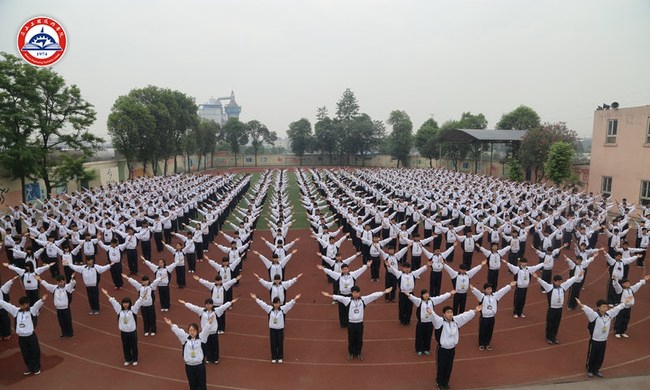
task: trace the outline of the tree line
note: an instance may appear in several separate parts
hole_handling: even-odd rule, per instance
[[[92,179],[92,174],[84,169],[84,163],[102,143],[102,139],[92,134],[86,129],[95,122],[96,113],[92,105],[82,97],[80,89],[75,85],[67,85],[63,77],[50,69],[36,68],[15,56],[2,52],[0,56],[0,169],[3,176],[20,180],[23,197],[25,201],[25,189],[27,181],[43,180],[48,199],[53,188],[65,185],[70,181],[83,181]]]
[[[169,169],[167,161],[173,158],[173,172],[178,173],[178,156],[184,156],[187,160],[186,166],[189,166],[190,156],[195,154],[199,156],[198,166],[207,167],[208,155],[212,164],[214,153],[219,150],[228,150],[237,156],[243,147],[250,142],[257,167],[257,155],[264,144],[273,145],[277,138],[276,133],[271,131],[261,122],[254,120],[245,123],[236,118],[230,118],[223,126],[211,120],[202,120],[198,115],[198,108],[194,99],[179,91],[154,86],[132,89],[128,94],[117,98],[109,115],[107,125],[114,147],[124,155],[128,163],[141,162],[145,170],[150,162],[154,176],[160,174],[158,164],[160,160],[165,161],[162,174],[167,174]]]
[[[321,153],[329,156],[331,164],[333,155],[338,155],[341,162],[345,156],[348,165],[354,159],[355,165],[360,158],[362,167],[366,156],[377,153],[388,154],[396,160],[397,167],[408,166],[410,153],[415,149],[423,157],[429,160],[429,166],[433,167],[433,160],[447,158],[458,171],[460,162],[471,159],[474,163],[474,171],[478,172],[478,165],[482,155],[487,152],[486,146],[481,144],[443,142],[443,135],[453,129],[487,129],[488,122],[483,113],[464,112],[459,119],[446,121],[440,127],[434,118],[427,119],[413,134],[413,124],[408,114],[402,110],[395,110],[390,113],[386,122],[391,128],[389,135],[382,120],[373,120],[369,115],[362,113],[355,94],[347,88],[336,105],[335,115],[330,117],[326,106],[318,107],[314,127],[306,117],[290,123],[287,132],[292,152],[301,159],[307,153]],[[564,122],[542,123],[540,116],[532,108],[522,105],[502,116],[494,128],[505,130],[528,130],[520,143],[509,144],[502,162],[507,164],[510,179],[520,181],[524,179],[524,170],[531,172],[532,180],[539,181],[549,178],[559,184],[571,179],[571,163],[575,151],[580,149],[576,132],[568,128]],[[554,147],[558,142],[563,144]]]

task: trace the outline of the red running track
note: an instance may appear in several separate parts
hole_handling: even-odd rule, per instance
[[[415,317],[410,326],[402,327],[397,320],[397,304],[378,300],[368,306],[365,324],[364,361],[347,361],[347,331],[338,327],[337,308],[320,294],[321,290],[332,291],[324,275],[314,266],[321,261],[316,255],[317,244],[306,231],[290,231],[288,239],[302,238],[295,246],[299,251],[286,267],[287,278],[302,272],[304,276],[288,291],[289,298],[301,292],[303,297],[288,315],[285,333],[285,357],[283,365],[270,363],[267,317],[249,296],[250,291],[267,300],[269,295],[251,274],[268,275],[262,264],[252,252],[244,264],[244,278],[233,294],[240,299],[227,314],[227,332],[220,336],[220,364],[207,366],[209,388],[274,390],[352,388],[358,390],[391,389],[431,389],[435,384],[435,356],[417,356],[414,351]],[[43,373],[39,376],[22,377],[23,365],[15,335],[9,342],[0,342],[0,386],[9,389],[69,389],[73,386],[92,386],[94,390],[122,388],[167,390],[187,387],[179,342],[163,321],[163,313],[181,326],[196,321],[195,315],[176,302],[177,298],[200,305],[210,293],[188,275],[188,288],[182,290],[172,287],[172,308],[167,314],[157,311],[158,331],[156,337],[144,337],[139,320],[139,367],[124,367],[115,314],[102,295],[102,313],[98,316],[89,316],[84,286],[80,282],[72,304],[75,335],[73,339],[59,339],[59,330],[51,299],[46,304],[37,329],[42,351]],[[514,319],[511,314],[513,292],[509,292],[501,302],[497,316],[492,351],[478,351],[476,318],[462,329],[451,382],[452,388],[468,389],[539,383],[555,383],[587,380],[584,369],[588,336],[586,316],[580,311],[564,311],[558,339],[562,343],[554,347],[545,343],[544,334],[547,300],[534,283],[529,290],[524,319]],[[650,291],[645,287],[638,292],[629,331],[630,340],[609,338],[603,373],[608,377],[650,374],[649,303]],[[600,257],[590,268],[582,301],[593,305],[597,299],[604,297],[608,277],[604,259]],[[383,290],[383,283],[371,283],[368,270],[358,281],[363,293]],[[251,248],[268,255],[260,236],[271,238],[269,232],[257,231]],[[198,265],[197,275],[211,279],[216,272],[204,262]],[[632,265],[629,278],[636,282],[643,274],[643,270]],[[115,294],[118,299],[125,295],[135,298],[135,291],[129,286]],[[17,282],[10,292],[15,303],[23,288]],[[473,280],[478,287],[487,278],[484,268]],[[569,271],[562,260],[556,262],[556,270],[566,275]],[[344,256],[354,253],[348,240],[341,248]],[[113,286],[109,277],[103,277],[102,286],[110,290]],[[443,292],[451,289],[446,273],[443,277]],[[503,269],[500,276],[500,286],[510,279]],[[428,287],[428,276],[422,276],[419,288]],[[222,257],[211,245],[209,258]],[[2,281],[13,276],[2,266]],[[352,270],[362,265],[360,257],[352,263]],[[454,265],[459,265],[461,251],[457,249]],[[476,305],[475,297],[469,296],[467,306]],[[171,255],[166,252],[162,256],[171,261]],[[474,263],[483,258],[477,253]]]

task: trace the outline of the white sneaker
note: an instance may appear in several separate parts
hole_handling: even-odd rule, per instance
[[[272,362],[271,363],[275,364],[275,363],[278,361],[274,359],[270,361]]]
[[[144,332],[144,335],[145,337],[150,335],[149,334],[147,331],[145,334]]]
[[[525,318],[526,317],[525,314],[522,313],[520,316],[521,318]]]
[[[620,335],[624,338],[629,338],[629,335],[628,335],[624,333]]]
[[[124,366],[128,366],[130,363],[131,362],[124,362]]]
[[[619,339],[621,338],[621,335],[619,334],[615,334],[615,337]]]
[[[512,316],[516,319],[520,317],[519,316],[515,314]]]
[[[283,360],[282,359],[278,359],[277,362],[279,363],[283,363]]]
[[[218,330],[217,333],[218,334],[220,335],[226,333],[222,330]]]
[[[151,332],[150,335],[151,336],[155,336],[156,333],[155,332]]]
[[[138,362],[136,361],[132,363],[133,366],[137,366],[138,364]]]

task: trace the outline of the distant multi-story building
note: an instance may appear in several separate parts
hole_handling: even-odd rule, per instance
[[[620,201],[625,197],[629,203],[650,205],[650,105],[638,107],[600,109],[595,111],[594,118],[588,191],[606,194]]]
[[[234,93],[232,90],[229,97],[213,98],[212,96],[207,103],[199,104],[198,114],[201,119],[212,120],[221,125],[223,125],[230,118],[239,118],[241,111],[241,107],[236,102]],[[222,101],[228,101],[228,103],[224,105]]]

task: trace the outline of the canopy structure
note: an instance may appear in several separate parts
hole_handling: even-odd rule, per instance
[[[525,130],[500,130],[478,129],[453,129],[443,133],[440,138],[440,141],[444,142],[459,143],[504,143],[517,142],[521,141],[527,131]]]
[[[504,130],[482,129],[451,129],[443,133],[439,139],[442,142],[469,144],[478,144],[482,145],[486,144],[490,144],[490,161],[489,174],[493,175],[493,144],[509,144],[520,143],[527,131],[525,130]],[[481,155],[481,163],[482,161],[482,153]]]

